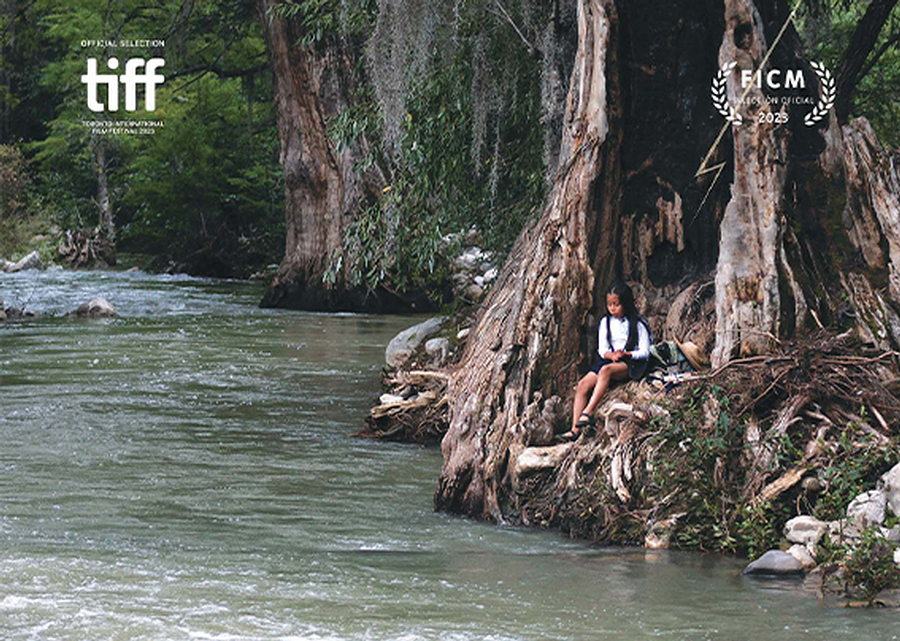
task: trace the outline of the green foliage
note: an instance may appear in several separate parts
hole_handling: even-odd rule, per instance
[[[827,466],[820,470],[820,478],[824,481],[826,489],[813,506],[813,515],[822,520],[827,521],[843,518],[847,505],[859,494],[874,487],[879,477],[900,458],[900,442],[895,438],[886,446],[880,441],[871,436],[863,439],[859,438],[859,432],[851,425],[839,433],[835,449]]]
[[[241,276],[279,259],[283,246],[283,192],[270,75],[265,73],[266,51],[262,29],[254,3],[215,1],[185,5],[178,0],[164,0],[151,6],[140,0],[84,0],[64,4],[40,0],[32,6],[32,21],[48,53],[40,63],[41,90],[54,110],[40,135],[24,142],[34,172],[33,205],[63,229],[98,225],[98,175],[102,158],[122,249],[155,253],[157,267],[169,264],[191,272],[223,276]],[[101,66],[110,57],[164,57],[166,82],[158,88],[156,112],[95,113],[88,110],[80,77],[85,72],[87,57],[97,57]],[[97,133],[83,121],[157,120],[165,125],[140,134]],[[165,39],[165,47],[154,49],[81,46],[84,39]]]
[[[349,2],[345,0],[283,0],[280,4],[275,6],[272,11],[275,17],[295,20],[300,28],[301,36],[298,44],[305,47],[317,45],[329,40],[333,41],[346,37],[366,37],[369,33],[378,9],[376,0],[357,0]]]
[[[895,147],[900,145],[900,128],[896,127],[900,119],[900,4],[894,8],[867,61],[868,71],[856,87],[851,107],[851,117],[864,116],[871,122],[881,141]],[[809,59],[823,62],[832,72],[836,70],[849,45],[853,32],[867,9],[869,2],[829,2],[821,4],[806,5],[798,21],[798,29],[806,44]],[[810,11],[809,6],[818,6],[818,11]]]
[[[871,607],[877,595],[881,590],[900,587],[900,569],[894,562],[893,555],[897,545],[888,541],[882,536],[876,527],[865,529],[860,540],[844,549],[845,584],[849,595],[863,597]]]
[[[751,558],[755,558],[767,551],[777,547],[782,537],[783,526],[793,515],[790,506],[782,505],[773,505],[770,501],[754,505],[745,505],[741,506],[736,525],[738,543],[737,548],[745,552]]]
[[[451,64],[432,75],[415,88],[409,104],[409,113],[403,130],[402,145],[403,154],[398,171],[410,182],[410,188],[428,197],[432,209],[438,211],[447,231],[461,231],[473,226],[483,237],[486,249],[501,252],[507,251],[524,223],[540,205],[543,195],[543,162],[542,153],[543,131],[540,125],[540,83],[534,61],[523,55],[520,42],[499,39],[493,44],[497,50],[488,54],[488,60],[516,65],[514,69],[496,69],[496,73],[507,73],[517,83],[511,89],[510,101],[501,108],[488,126],[493,130],[491,153],[487,154],[475,145],[473,120],[476,116],[471,83],[471,53],[463,49]]]
[[[745,421],[732,413],[732,407],[745,404],[740,400],[748,391],[736,388],[727,390],[705,383],[698,383],[668,405],[668,414],[654,418],[653,469],[647,492],[648,497],[667,497],[664,514],[683,512],[673,539],[678,545],[692,549],[745,553],[755,556],[780,544],[784,524],[800,511],[828,522],[843,518],[848,504],[860,493],[875,486],[878,478],[900,458],[900,441],[896,438],[887,442],[851,423],[841,429],[835,428],[832,441],[817,444],[823,451],[819,456],[817,474],[824,487],[820,493],[801,491],[800,485],[765,502],[754,501],[759,492],[759,472],[765,477],[772,471],[755,469],[744,443]],[[798,422],[779,439],[756,447],[772,447],[773,464],[783,471],[798,465],[810,465],[803,449],[811,437],[810,428]],[[834,558],[842,558],[846,551],[834,551]]]
[[[544,175],[539,61],[527,50],[510,24],[487,12],[480,3],[465,2],[447,22],[405,26],[433,32],[435,46],[424,50],[425,59],[419,60],[401,45],[409,35],[393,33],[391,42],[381,42],[377,32],[369,44],[370,51],[401,51],[387,66],[402,64],[401,79],[389,80],[372,71],[375,90],[356,96],[355,106],[327,123],[333,139],[340,145],[351,145],[364,138],[370,142],[369,152],[357,168],[361,171],[381,162],[390,182],[381,200],[363,213],[347,232],[341,264],[353,283],[371,287],[384,283],[399,289],[439,282],[446,276],[447,236],[476,234],[484,248],[503,256],[523,226],[539,207],[543,197]],[[376,98],[379,90],[403,94],[404,113],[396,139],[386,140],[382,155],[370,143],[382,139],[392,114]],[[433,13],[422,11],[422,19],[443,15],[437,7]],[[328,274],[334,279],[337,273],[335,259]],[[409,69],[420,70],[406,78]]]
[[[667,494],[676,490],[679,502],[677,510],[687,513],[680,521],[674,539],[679,546],[712,551],[737,551],[747,548],[746,542],[738,538],[739,534],[747,535],[747,530],[740,531],[738,518],[742,515],[739,492],[743,484],[740,458],[743,446],[743,424],[731,417],[729,400],[721,388],[699,384],[670,408],[670,415],[655,421],[659,451],[652,481],[654,494]]]
[[[39,193],[34,187],[24,156],[19,148],[13,145],[0,145],[0,257],[15,261],[31,251],[38,250],[45,263],[53,262],[52,246],[55,240],[51,232],[52,222],[41,206]]]
[[[123,208],[130,213],[129,222],[122,228],[123,246],[150,252],[165,260],[183,264],[190,272],[231,276],[248,275],[241,271],[270,262],[284,242],[281,209],[281,172],[277,164],[278,142],[275,131],[264,124],[273,117],[268,105],[251,110],[241,80],[205,76],[194,83],[188,92],[181,92],[178,100],[171,100],[165,115],[166,126],[153,135],[129,164],[130,189],[123,197]]]
[[[25,193],[30,181],[24,157],[21,152],[16,146],[6,145],[0,145],[0,218],[5,218],[16,215],[20,212],[24,205]]]

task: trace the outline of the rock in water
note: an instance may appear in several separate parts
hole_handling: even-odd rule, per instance
[[[44,266],[37,251],[33,251],[15,263],[13,263],[5,260],[4,271],[9,272],[17,272],[32,269],[44,270]]]
[[[804,569],[808,571],[814,569],[817,565],[815,560],[807,548],[803,545],[799,544],[795,544],[786,552],[799,561]]]
[[[385,355],[386,362],[389,367],[396,368],[408,360],[423,341],[439,332],[442,324],[440,317],[431,319],[402,331],[391,340],[386,348]]]
[[[70,314],[75,316],[82,317],[98,318],[107,317],[117,317],[118,315],[115,309],[105,298],[98,297],[82,304]]]
[[[793,575],[803,573],[803,567],[800,561],[790,554],[779,550],[770,550],[751,563],[744,569],[743,574],[767,575]]]

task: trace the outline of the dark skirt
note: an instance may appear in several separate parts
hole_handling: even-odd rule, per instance
[[[630,359],[627,361],[628,367],[628,372],[630,380],[639,380],[644,377],[648,369],[649,359]],[[596,373],[599,373],[599,371],[604,365],[612,363],[613,361],[601,357],[599,360],[589,371]]]

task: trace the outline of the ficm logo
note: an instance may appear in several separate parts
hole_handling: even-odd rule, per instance
[[[155,111],[155,87],[164,83],[164,76],[155,72],[166,63],[162,58],[153,58],[148,61],[140,58],[129,59],[125,64],[125,72],[121,74],[98,74],[97,69],[97,58],[88,58],[87,63],[87,73],[81,76],[81,82],[87,85],[87,102],[90,110],[96,112],[110,111],[114,112],[119,110],[119,83],[125,86],[125,111],[137,111],[137,87],[143,83],[145,90],[145,111]],[[98,88],[101,84],[107,87],[107,105],[98,100]],[[106,62],[108,69],[115,70],[119,68],[119,60],[113,57]],[[138,71],[144,67],[143,73]]]
[[[748,101],[753,102],[765,101],[770,104],[812,104],[813,99],[805,96],[786,94],[791,90],[801,90],[806,88],[807,82],[803,70],[797,69],[785,70],[771,69],[764,74],[761,70],[754,71],[741,69],[740,74],[742,93],[737,102],[737,106],[730,103],[726,94],[727,79],[737,66],[736,62],[724,63],[713,80],[711,92],[713,104],[718,112],[734,125],[742,125],[743,117],[737,107]],[[810,65],[819,80],[819,98],[812,110],[805,115],[803,123],[807,126],[812,126],[824,118],[835,103],[836,89],[834,77],[822,63],[812,61]],[[783,110],[776,113],[771,110],[760,110],[757,115],[760,123],[785,123],[789,117],[787,111]],[[759,94],[748,96],[753,87],[760,88],[764,86],[771,91],[782,93],[778,95],[770,95],[759,99]]]

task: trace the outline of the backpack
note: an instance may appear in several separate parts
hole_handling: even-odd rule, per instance
[[[651,345],[650,352],[648,378],[655,379],[666,382],[680,374],[693,371],[692,366],[673,340]]]

